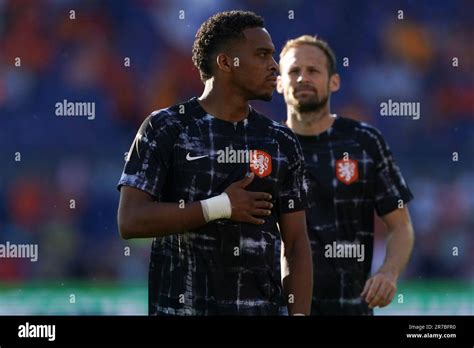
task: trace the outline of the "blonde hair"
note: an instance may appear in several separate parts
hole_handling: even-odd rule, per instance
[[[336,65],[336,57],[333,51],[326,41],[320,39],[316,36],[306,35],[301,36],[287,41],[284,46],[280,54],[280,65],[282,59],[287,52],[292,48],[296,48],[305,45],[310,45],[318,48],[322,50],[326,56],[328,64],[327,63],[329,77],[337,72]]]

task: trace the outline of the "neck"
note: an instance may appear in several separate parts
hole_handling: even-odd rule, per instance
[[[289,128],[293,130],[297,134],[307,136],[318,135],[324,132],[331,127],[334,122],[336,115],[330,113],[329,109],[329,105],[324,106],[321,110],[303,113],[299,113],[293,106],[287,106],[287,124]]]
[[[212,78],[205,81],[205,88],[202,94],[198,99],[199,102],[205,111],[215,117],[226,121],[235,122],[241,121],[247,117],[249,113],[249,107],[248,100],[243,97],[238,91],[233,91],[229,84],[219,83],[214,78]]]

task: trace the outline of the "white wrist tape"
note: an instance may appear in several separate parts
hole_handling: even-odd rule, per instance
[[[293,316],[307,316],[305,314],[301,313],[294,313]]]
[[[204,200],[200,201],[202,208],[203,214],[206,222],[207,222],[219,219],[230,219],[232,212],[232,208],[230,200],[227,194],[225,192],[217,196]]]

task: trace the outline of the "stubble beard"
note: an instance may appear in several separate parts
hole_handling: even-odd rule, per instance
[[[298,102],[295,106],[295,108],[300,114],[317,112],[321,111],[327,104],[329,96],[327,94],[326,96],[321,99],[320,99],[316,96],[305,102]]]

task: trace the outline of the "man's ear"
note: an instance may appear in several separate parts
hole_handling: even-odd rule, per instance
[[[277,84],[276,89],[279,94],[283,94],[283,90],[282,79],[281,75],[278,75],[277,78]]]
[[[219,53],[216,57],[216,62],[218,69],[222,70],[226,72],[230,72],[232,70],[232,66],[231,66],[233,63],[231,57],[224,53]]]
[[[333,74],[330,78],[329,84],[330,90],[331,92],[335,92],[339,90],[340,86],[340,78],[339,74],[335,73],[337,74]]]

